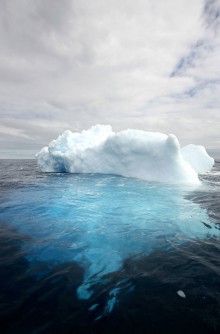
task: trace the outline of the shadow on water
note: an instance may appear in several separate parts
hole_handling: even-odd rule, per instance
[[[173,244],[170,253],[158,251],[144,257],[135,257],[125,260],[121,270],[107,275],[103,278],[105,284],[96,286],[94,296],[87,301],[78,300],[76,296],[76,290],[83,280],[83,270],[77,263],[67,263],[51,268],[50,262],[38,262],[39,272],[48,271],[47,275],[37,278],[31,274],[29,265],[21,246],[23,242],[28,242],[30,238],[8,228],[6,224],[1,226],[0,236],[1,247],[0,258],[0,282],[2,290],[0,314],[1,318],[1,333],[101,333],[136,333],[215,333],[220,333],[220,287],[219,244],[213,239],[200,242],[190,242],[180,245]],[[177,293],[178,289],[184,291],[186,298],[181,298]],[[109,304],[109,302],[115,299],[115,303]]]

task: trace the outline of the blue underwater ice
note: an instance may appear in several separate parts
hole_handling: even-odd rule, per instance
[[[158,249],[169,251],[172,244],[185,242],[190,239],[203,239],[220,232],[218,230],[207,228],[211,223],[206,211],[197,204],[189,199],[189,194],[194,191],[195,187],[175,186],[109,175],[79,174],[55,174],[45,174],[31,185],[19,188],[10,193],[0,207],[1,220],[9,223],[21,233],[32,237],[23,245],[26,257],[32,267],[43,261],[50,262],[52,266],[70,261],[74,261],[84,268],[84,282],[77,288],[78,299],[89,299],[94,292],[93,287],[97,284],[104,284],[105,275],[121,269],[125,259],[134,256],[145,256]],[[116,286],[111,293],[107,307],[110,313],[116,302],[120,287]]]

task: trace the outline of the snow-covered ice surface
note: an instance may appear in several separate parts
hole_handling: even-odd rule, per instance
[[[203,173],[207,172],[211,170],[214,164],[214,159],[208,155],[208,154],[203,146],[190,144],[186,146],[181,149],[181,153],[185,161],[187,161],[191,166],[197,173]]]
[[[42,172],[94,173],[118,175],[168,183],[190,183],[199,184],[198,173],[203,173],[209,171],[214,164],[214,160],[207,154],[205,148],[201,146],[191,145],[181,149],[177,138],[173,134],[168,135],[157,133],[129,129],[117,133],[113,132],[111,126],[105,125],[96,125],[87,130],[80,133],[73,133],[69,130],[65,132],[55,140],[50,143],[48,147],[44,147],[37,155],[38,164]]]

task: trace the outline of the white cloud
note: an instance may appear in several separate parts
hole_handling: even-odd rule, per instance
[[[219,141],[217,130],[219,123],[219,69],[218,62],[220,50],[220,42],[217,32],[219,25],[218,19],[219,1],[183,0],[139,0],[135,1],[115,0],[106,1],[64,0],[26,0],[12,1],[2,0],[0,14],[0,39],[1,44],[0,65],[0,107],[2,140],[9,141],[5,134],[14,132],[14,147],[29,147],[28,141],[30,136],[37,150],[42,144],[46,144],[67,127],[74,131],[86,128],[96,123],[111,123],[116,131],[129,127],[154,131],[175,132],[182,142],[199,141],[208,146],[217,146]],[[21,134],[28,137],[20,141]],[[13,131],[8,130],[12,125]],[[13,142],[10,138],[10,147]]]

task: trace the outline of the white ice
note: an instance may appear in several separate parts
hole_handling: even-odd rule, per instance
[[[187,161],[191,166],[197,173],[203,173],[207,172],[211,170],[214,164],[214,159],[208,155],[208,154],[203,146],[190,144],[186,146],[181,149],[181,153],[185,161]]]
[[[80,133],[73,133],[68,130],[50,143],[48,147],[44,147],[37,155],[38,165],[43,172],[91,173],[112,174],[128,177],[134,177],[151,181],[156,181],[170,183],[190,183],[199,184],[197,172],[205,172],[211,169],[215,161],[206,153],[204,146],[189,145],[184,148],[180,149],[180,145],[176,136],[130,129],[115,133],[109,125],[96,125],[87,130]]]

